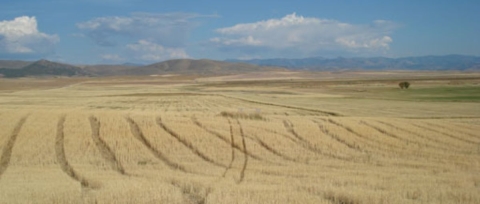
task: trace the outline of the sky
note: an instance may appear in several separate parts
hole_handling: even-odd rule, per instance
[[[335,1],[311,0],[282,1],[266,0],[259,1],[245,0],[240,1],[198,0],[194,1],[176,0],[0,0],[0,59],[19,60],[34,60],[43,59],[76,64],[110,64],[133,63],[149,64],[166,60],[183,58],[224,60],[231,59],[300,58],[315,57],[399,57],[458,54],[480,56],[480,1],[476,0],[408,0],[398,1],[376,0],[339,0]]]

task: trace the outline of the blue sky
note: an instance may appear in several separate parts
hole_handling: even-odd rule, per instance
[[[364,57],[377,56],[394,57],[459,54],[480,56],[480,11],[480,1],[474,0],[451,1],[441,0],[403,1],[367,0],[361,1],[345,0],[341,1],[301,0],[294,1],[252,0],[234,1],[202,0],[192,1],[179,0],[173,1],[129,0],[0,0],[0,59],[36,60],[42,58],[58,61],[79,64],[99,64],[132,62],[147,64],[175,58],[206,58],[219,60],[230,59],[274,58],[300,58],[316,56],[331,57]]]

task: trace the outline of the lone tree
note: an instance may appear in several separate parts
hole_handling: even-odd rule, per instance
[[[408,89],[410,85],[410,83],[408,82],[400,82],[399,85],[400,88],[402,89],[406,88],[404,89]]]

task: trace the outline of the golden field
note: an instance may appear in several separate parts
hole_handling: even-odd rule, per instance
[[[166,76],[110,78],[42,79],[0,79],[0,203],[322,203],[345,204],[368,203],[480,203],[480,73],[345,72],[341,73],[316,73],[310,74],[284,73],[202,78],[196,77]],[[409,90],[399,90],[397,83],[406,79],[413,84]]]

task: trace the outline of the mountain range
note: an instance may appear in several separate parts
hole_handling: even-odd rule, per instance
[[[480,70],[480,57],[460,55],[447,55],[445,56],[431,56],[396,58],[375,57],[367,58],[328,58],[318,57],[299,59],[288,59],[284,58],[270,59],[234,60],[219,61],[204,59],[197,60],[191,59],[180,59],[172,60],[146,65],[133,64],[129,63],[117,65],[96,65],[78,66],[44,60],[32,62],[26,61],[0,60],[0,76],[8,78],[32,76],[63,76],[67,77],[88,76],[124,76],[129,75],[142,76],[171,74],[190,75],[224,75],[254,72],[298,70],[322,71],[329,70]]]
[[[354,70],[358,69],[367,70],[480,70],[480,57],[461,55],[446,55],[444,56],[425,56],[415,57],[393,58],[380,57],[360,58],[345,58],[341,57],[335,58],[329,58],[317,57],[298,59],[289,59],[285,58],[265,59],[239,60],[226,60],[229,62],[241,62],[265,66],[270,66],[283,67],[296,70],[300,69],[305,70],[332,70],[345,69]]]
[[[70,77],[103,76],[131,76],[170,75],[224,75],[245,73],[252,72],[279,71],[285,71],[285,68],[262,66],[244,63],[237,63],[218,61],[203,59],[199,60],[187,59],[175,59],[143,66],[134,64],[110,65],[99,65],[77,66],[49,61],[47,60],[41,60],[34,62],[0,60],[0,76],[7,78],[11,78],[32,76],[36,77],[41,76],[63,76]]]
[[[21,68],[15,67],[17,68],[0,68],[0,74],[5,77],[10,78],[30,76],[69,76],[67,77],[76,76],[89,76],[90,74],[82,69],[78,67],[71,65],[54,62],[49,61],[45,60],[41,60],[28,64]],[[18,65],[22,63],[17,62],[13,65]],[[8,62],[4,64],[9,64]],[[10,65],[12,65],[11,61]]]

